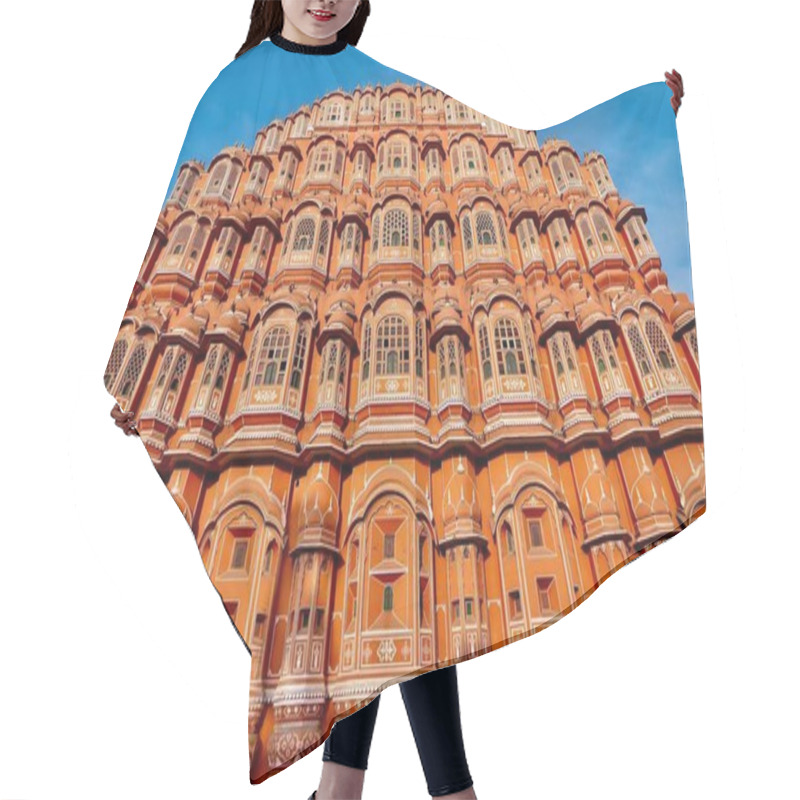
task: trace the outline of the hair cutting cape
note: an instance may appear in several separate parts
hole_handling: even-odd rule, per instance
[[[252,659],[249,714],[250,782],[260,783],[324,743],[334,722],[354,712],[394,683],[490,652],[543,629],[573,610],[616,570],[678,533],[706,510],[701,393],[685,199],[671,88],[662,80],[640,86],[545,130],[518,129],[479,112],[433,86],[387,67],[350,45],[295,49],[273,36],[222,69],[197,106],[115,339],[104,375],[104,387],[133,419],[142,444],[191,530],[212,584]]]

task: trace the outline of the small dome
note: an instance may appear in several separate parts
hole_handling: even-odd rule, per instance
[[[694,308],[686,293],[680,292],[675,297],[675,302],[669,312],[669,320],[675,328],[679,327],[684,323],[687,318],[693,314]]]
[[[196,303],[190,307],[184,307],[176,317],[171,327],[172,331],[184,331],[190,335],[194,340],[199,340],[208,323],[209,317],[209,312],[205,306]]]
[[[436,213],[448,213],[449,211],[448,207],[445,201],[444,202],[438,194],[436,197],[428,206],[426,213],[426,218],[429,219]]]
[[[445,487],[443,497],[443,522],[445,526],[457,520],[471,520],[480,527],[481,515],[480,506],[474,480],[467,469],[463,459],[459,456],[453,474],[448,481]]]
[[[319,469],[304,491],[302,505],[300,511],[300,524],[301,530],[312,528],[320,528],[333,532],[337,523],[339,514],[339,503],[335,493],[322,472],[322,466],[320,462]]]
[[[542,327],[545,331],[558,321],[562,321],[567,319],[566,306],[560,290],[556,290],[548,284],[546,284],[538,295],[536,300],[537,316],[539,316]]]

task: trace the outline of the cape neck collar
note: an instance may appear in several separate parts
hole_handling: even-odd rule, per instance
[[[276,32],[270,37],[270,41],[279,48],[293,52],[318,55],[324,55],[337,53],[343,50],[347,47],[347,40],[339,38],[333,42],[325,44],[316,45],[304,44],[293,41]]]

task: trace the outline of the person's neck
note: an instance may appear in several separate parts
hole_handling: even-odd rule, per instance
[[[288,19],[284,17],[284,24],[280,33],[283,38],[297,44],[314,46],[331,44],[336,42],[338,38],[338,32],[329,37],[324,38],[316,38],[306,34],[298,28]]]
[[[348,47],[348,43],[346,39],[336,36],[331,40],[329,36],[324,39],[311,39],[315,43],[309,44],[291,39],[286,36],[282,33],[275,33],[270,37],[274,45],[286,51],[302,54],[313,55],[332,55],[343,51]],[[311,37],[303,37],[307,40]]]

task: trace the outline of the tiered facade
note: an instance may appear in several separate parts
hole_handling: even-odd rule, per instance
[[[151,458],[193,531],[206,567],[252,657],[250,736],[253,779],[267,777],[321,743],[334,719],[388,683],[485,652],[550,625],[588,596],[611,573],[704,513],[705,488],[699,364],[693,305],[685,294],[671,291],[642,207],[620,197],[601,152],[578,154],[566,140],[547,140],[488,118],[436,89],[400,82],[329,94],[260,130],[252,150],[240,145],[223,149],[208,165],[186,162],[161,213],[106,370],[105,387],[134,418]]]

